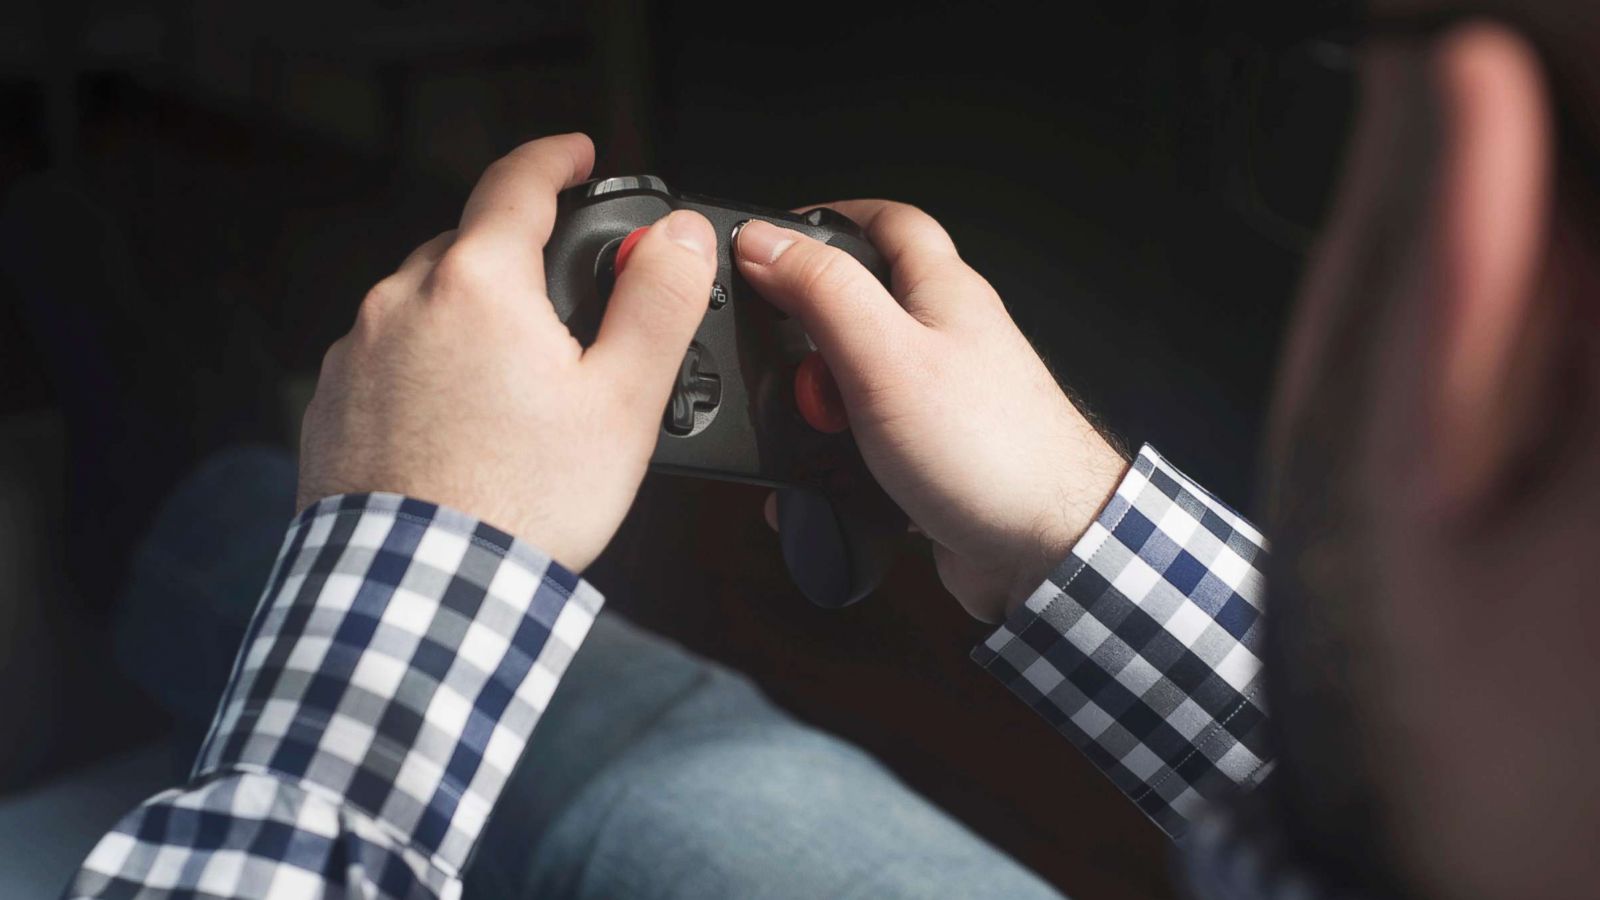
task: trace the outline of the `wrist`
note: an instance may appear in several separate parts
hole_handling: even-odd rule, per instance
[[[1065,560],[1105,507],[1130,468],[1130,460],[1098,432],[1088,429],[1081,442],[1082,450],[1063,470],[1063,477],[1055,490],[1044,494],[1053,501],[1041,513],[1031,539],[1020,551],[1006,605],[1008,615],[1022,605],[1060,563]]]

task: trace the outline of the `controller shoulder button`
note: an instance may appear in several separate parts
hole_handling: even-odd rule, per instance
[[[822,227],[854,233],[859,231],[859,226],[852,220],[840,213],[828,207],[819,207],[806,212],[803,216],[804,220],[813,226]]]
[[[661,193],[670,193],[666,184],[659,176],[647,175],[621,176],[599,179],[589,183],[584,190],[585,196],[592,198],[628,191],[651,191]]]

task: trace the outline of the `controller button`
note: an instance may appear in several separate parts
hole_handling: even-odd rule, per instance
[[[711,291],[710,300],[710,308],[713,310],[719,309],[726,305],[728,301],[728,294],[722,283],[714,281]]]
[[[803,359],[797,369],[795,379],[795,400],[802,417],[813,429],[826,434],[840,433],[848,429],[849,424],[843,400],[836,383],[820,354],[813,351]]]
[[[845,228],[853,230],[858,227],[854,221],[830,208],[824,207],[818,207],[803,214],[803,218],[811,225],[821,227]]]
[[[625,266],[628,257],[637,243],[649,229],[645,226],[635,229],[625,237],[617,248],[613,269],[616,273],[620,274]]]
[[[596,180],[590,183],[585,190],[585,195],[592,198],[620,192],[645,190],[663,193],[668,193],[668,187],[662,179],[652,175],[614,177]]]
[[[666,431],[676,436],[688,436],[694,431],[699,413],[713,409],[720,403],[722,386],[720,377],[704,366],[701,348],[692,343],[681,364],[663,423]]]

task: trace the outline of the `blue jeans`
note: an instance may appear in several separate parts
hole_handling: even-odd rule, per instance
[[[602,614],[563,678],[464,875],[467,898],[590,897],[718,898],[853,897],[1059,897],[1048,885],[905,787],[879,763],[846,742],[799,723],[769,702],[746,678],[609,614]],[[118,652],[133,677],[162,702],[178,722],[183,770],[204,733],[292,509],[296,471],[289,457],[272,450],[240,449],[215,457],[181,485],[163,509],[136,559],[122,607]]]

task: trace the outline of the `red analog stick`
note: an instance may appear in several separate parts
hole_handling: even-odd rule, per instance
[[[842,432],[850,428],[843,400],[836,383],[820,354],[814,351],[801,361],[795,375],[795,397],[797,406],[803,418],[814,429],[823,433],[832,434]]]
[[[628,257],[639,240],[649,230],[646,226],[635,229],[626,236],[619,245],[615,256],[614,271],[620,274],[624,267]]]

